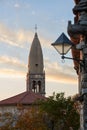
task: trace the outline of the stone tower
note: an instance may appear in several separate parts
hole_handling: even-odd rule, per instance
[[[27,81],[27,91],[33,91],[34,93],[38,93],[44,96],[45,96],[45,74],[44,70],[43,57],[42,50],[39,39],[38,40],[38,36],[36,32],[31,46],[28,62],[28,66]]]

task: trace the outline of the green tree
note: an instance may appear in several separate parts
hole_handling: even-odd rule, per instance
[[[1,125],[0,126],[0,130],[70,130],[70,127],[74,129],[72,130],[78,130],[79,126],[79,118],[78,103],[77,105],[74,99],[73,101],[71,97],[66,98],[64,97],[64,93],[60,93],[58,94],[54,95],[49,98],[48,98],[44,101],[42,101],[35,103],[35,105],[32,104],[31,106],[26,109],[23,106],[19,105],[18,110],[18,114],[17,112],[13,114],[12,113],[8,113],[0,114],[0,124],[3,124]]]
[[[0,114],[0,130],[14,130],[12,126],[13,126],[13,124],[15,121],[12,113],[8,112]]]
[[[47,121],[50,120],[50,123],[51,129],[55,130],[54,129],[54,128],[58,130],[70,130],[70,128],[73,128],[73,130],[78,130],[80,124],[79,119],[80,117],[78,112],[75,106],[76,104],[72,98],[70,97],[66,98],[64,97],[64,93],[60,93],[56,94],[55,96],[55,94],[47,100],[46,101],[42,101],[42,103],[41,108],[42,112],[47,113]]]
[[[43,114],[41,113],[40,112],[38,107],[38,111],[36,107],[32,107],[31,110],[28,110],[20,115],[18,118],[17,122],[15,126],[15,129],[17,130],[21,129],[19,130],[47,130],[47,128],[44,122],[43,118]]]
[[[1,127],[0,125],[0,130],[49,130],[45,124],[43,118],[44,120],[43,115],[43,113],[41,113],[38,106],[33,106],[25,110],[21,109],[19,113],[17,113],[17,112],[13,114],[11,113],[5,113],[0,115],[0,121]]]

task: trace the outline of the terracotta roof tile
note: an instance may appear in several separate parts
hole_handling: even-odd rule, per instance
[[[27,91],[22,93],[21,93],[15,96],[8,98],[4,100],[0,101],[0,106],[3,105],[15,105],[19,103],[20,104],[28,105],[33,103],[38,99],[46,100],[45,99],[47,98],[41,95],[42,94],[35,93],[28,91],[30,92]]]

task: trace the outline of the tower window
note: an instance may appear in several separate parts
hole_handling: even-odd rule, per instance
[[[41,81],[38,81],[38,90],[39,88],[38,92],[41,92]]]
[[[38,65],[39,64],[35,64],[36,68]]]
[[[36,81],[33,81],[32,90],[34,92],[36,92]]]

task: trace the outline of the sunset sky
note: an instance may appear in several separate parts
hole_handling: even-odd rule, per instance
[[[64,64],[61,59],[59,54],[56,51],[51,45],[51,43],[55,41],[63,31],[68,37],[67,32],[67,28],[68,20],[74,21],[73,20],[74,16],[72,12],[72,8],[74,7],[74,3],[73,0],[0,0],[0,100],[4,99],[25,91],[26,89],[26,76],[28,68],[27,69],[28,57],[29,53],[31,44],[34,37],[35,31],[35,25],[36,23],[38,28],[37,30],[38,36],[42,46],[44,61],[44,68],[46,75],[46,96],[52,95],[53,92],[65,92],[66,97],[67,96],[76,94],[78,91],[78,85],[77,76],[75,71],[73,67],[73,61],[69,60],[65,60]],[[69,51],[68,56],[71,56],[71,53]]]

